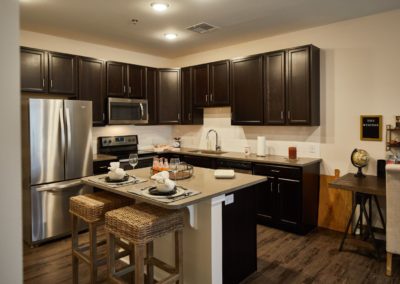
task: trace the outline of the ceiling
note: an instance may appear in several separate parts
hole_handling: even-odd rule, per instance
[[[274,35],[349,19],[400,8],[400,0],[180,0],[82,0],[20,0],[21,29],[50,34],[85,41],[171,58]],[[200,34],[185,30],[185,28],[204,21],[220,28],[205,34]],[[169,9],[163,12],[156,12],[149,5],[154,2],[165,2],[170,4]],[[178,33],[178,38],[173,41],[166,41],[163,35],[168,32]],[[136,25],[131,22],[132,18],[140,20]]]

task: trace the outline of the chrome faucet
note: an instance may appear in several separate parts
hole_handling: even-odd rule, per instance
[[[218,145],[218,134],[216,130],[212,129],[210,129],[207,133],[206,137],[207,141],[209,138],[209,134],[212,132],[216,133],[215,134],[216,139],[215,148],[216,151],[221,151],[221,147],[222,146]]]

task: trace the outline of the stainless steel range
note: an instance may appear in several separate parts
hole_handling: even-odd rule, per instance
[[[137,135],[127,135],[123,136],[116,136],[98,137],[98,153],[102,154],[106,154],[110,155],[117,156],[120,163],[120,167],[126,169],[124,170],[132,169],[128,162],[129,155],[133,153],[137,153],[139,157],[139,161],[137,167],[135,168],[151,167],[153,159],[157,154],[151,151],[146,151],[138,150],[138,145],[139,143]]]

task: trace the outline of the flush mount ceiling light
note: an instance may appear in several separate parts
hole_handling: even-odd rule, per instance
[[[165,3],[159,3],[155,2],[157,3],[152,3],[151,6],[155,11],[161,12],[166,10],[169,6],[169,4]]]
[[[177,38],[177,34],[173,33],[168,33],[164,34],[164,37],[168,40],[173,40]]]

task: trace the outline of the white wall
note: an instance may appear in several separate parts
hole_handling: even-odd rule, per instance
[[[171,59],[122,49],[81,41],[61,37],[24,30],[21,30],[20,41],[20,45],[24,46],[52,51],[68,53],[77,55],[97,58],[105,60],[110,60],[123,62],[160,68],[173,66]]]
[[[205,126],[174,126],[173,136],[187,137],[193,134],[201,141],[186,139],[183,144],[189,145],[193,144],[205,147],[204,135],[209,128],[216,128],[223,134],[222,141],[223,148],[242,151],[244,144],[254,145],[254,140],[257,135],[265,135],[273,150],[279,154],[286,154],[287,144],[297,144],[301,145],[300,155],[309,156],[319,153],[323,160],[323,172],[332,175],[335,168],[339,168],[344,173],[355,170],[348,159],[352,150],[357,147],[365,149],[370,153],[372,160],[368,168],[368,173],[376,174],[376,159],[385,158],[385,142],[360,141],[359,116],[381,114],[384,124],[394,124],[396,115],[400,115],[400,98],[399,94],[400,86],[399,68],[400,64],[400,38],[399,34],[400,20],[400,10],[370,16],[262,39],[182,57],[176,59],[175,66],[186,66],[219,60],[232,58],[311,43],[321,48],[321,127],[278,127],[274,126],[256,127],[230,127],[230,111],[225,109],[205,110]],[[316,153],[310,153],[315,142],[320,145],[314,149]]]
[[[19,51],[18,47],[19,27],[19,7],[18,1],[12,0],[2,0],[0,12],[0,63],[0,92],[1,96],[0,111],[0,132],[2,136],[0,151],[1,160],[0,171],[0,188],[1,192],[0,205],[1,240],[0,245],[0,271],[1,283],[22,283],[22,210],[21,205],[22,201],[21,180],[20,112],[19,71]]]

